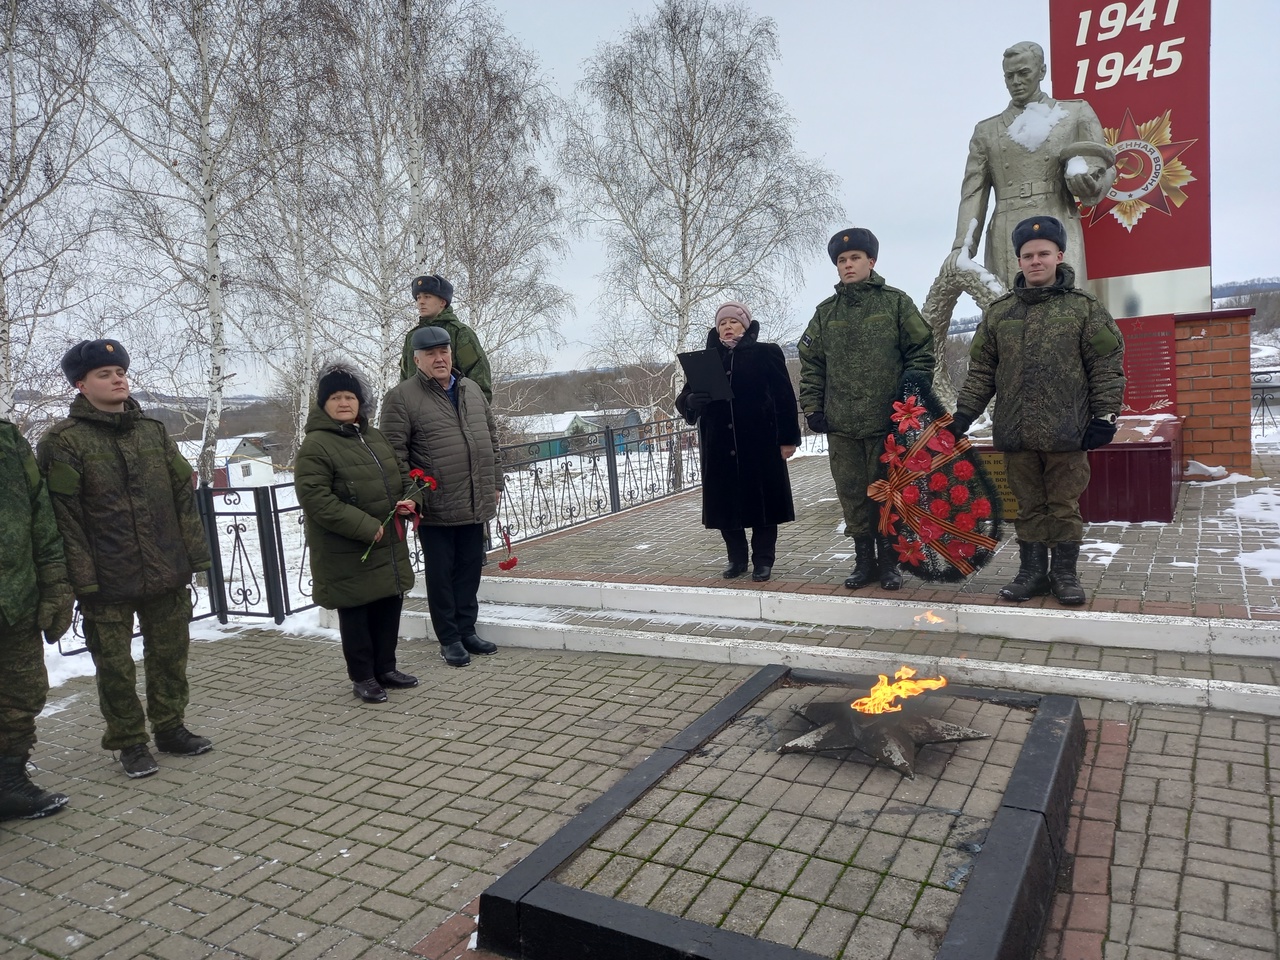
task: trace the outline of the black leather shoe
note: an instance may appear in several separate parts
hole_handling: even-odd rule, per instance
[[[748,565],[744,560],[743,562],[731,561],[727,567],[723,570],[722,575],[723,579],[734,579],[746,573],[748,569]]]
[[[462,638],[461,642],[466,651],[471,654],[484,655],[492,655],[497,653],[498,647],[491,642],[482,639],[475,635],[471,635]]]
[[[416,687],[419,683],[418,677],[406,674],[397,670],[393,670],[377,676],[377,680],[383,687],[400,688],[407,688]]]
[[[753,581],[760,582],[768,581],[771,577],[771,573],[772,569],[771,565],[767,565],[757,564],[753,570],[751,578]]]
[[[382,703],[387,701],[386,692],[376,679],[371,679],[353,683],[353,694],[365,702],[370,703]]]
[[[155,735],[155,743],[159,751],[171,754],[187,756],[199,755],[209,751],[213,748],[212,742],[207,738],[194,735],[181,724],[177,727],[168,731],[157,731]]]
[[[464,667],[470,664],[471,659],[464,645],[460,640],[449,644],[441,644],[441,655],[449,666]]]

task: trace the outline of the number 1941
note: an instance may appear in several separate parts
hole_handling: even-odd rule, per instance
[[[1093,80],[1092,89],[1099,90],[1115,86],[1123,76],[1132,76],[1139,82],[1176,73],[1182,64],[1182,53],[1176,48],[1185,41],[1184,37],[1163,40],[1159,45],[1148,44],[1126,63],[1124,55],[1118,52],[1107,54],[1094,61],[1087,59],[1078,60],[1074,92],[1081,95]],[[1164,0],[1162,17],[1159,12],[1157,0],[1141,0],[1130,13],[1127,3],[1110,3],[1099,12],[1096,35],[1091,37],[1093,10],[1087,9],[1080,12],[1076,46],[1081,46],[1091,40],[1106,41],[1116,37],[1127,28],[1135,28],[1140,32],[1150,30],[1158,18],[1162,26],[1173,26],[1176,20],[1180,0]]]

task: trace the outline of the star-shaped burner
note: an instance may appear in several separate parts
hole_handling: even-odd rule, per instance
[[[867,714],[852,709],[848,701],[812,703],[802,708],[793,707],[793,712],[814,725],[815,729],[778,747],[778,753],[841,751],[855,750],[868,756],[874,761],[892,767],[906,778],[915,779],[913,766],[917,747],[928,744],[964,741],[989,738],[990,734],[939,719],[902,712]]]

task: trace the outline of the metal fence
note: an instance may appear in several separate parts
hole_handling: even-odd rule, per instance
[[[1264,431],[1280,429],[1280,370],[1252,371],[1251,378],[1251,397],[1253,410],[1251,426]]]
[[[700,486],[701,466],[696,430],[677,419],[502,447],[506,488],[489,545],[496,545],[504,532],[515,542],[571,526]],[[271,619],[280,624],[289,615],[315,606],[302,515],[292,482],[267,486],[232,488],[202,485],[195,490],[198,510],[211,551],[212,569],[195,577],[192,621],[214,618],[225,624],[231,616]],[[82,623],[78,614],[66,644],[58,647],[66,655],[84,652]],[[416,536],[407,543],[415,572],[422,572],[423,560]]]

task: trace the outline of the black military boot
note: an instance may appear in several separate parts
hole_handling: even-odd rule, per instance
[[[27,756],[2,756],[0,760],[0,820],[20,818],[27,819],[42,817],[55,812],[65,805],[69,799],[66,795],[51,793],[42,790],[30,780],[26,770]]]
[[[1085,603],[1086,595],[1077,575],[1077,566],[1080,544],[1075,542],[1058,544],[1053,548],[1049,579],[1053,595],[1063,606],[1077,606]]]
[[[871,536],[855,537],[855,564],[849,577],[844,580],[844,587],[851,589],[858,589],[873,581],[877,574],[875,555],[875,538]]]
[[[880,587],[885,590],[895,591],[901,588],[902,578],[898,562],[898,557],[890,539],[885,537],[877,537],[876,542]]]
[[[1002,588],[999,594],[1001,598],[1017,602],[1023,602],[1033,597],[1047,594],[1051,588],[1048,576],[1048,548],[1046,544],[1019,541],[1020,567],[1013,580]]]

